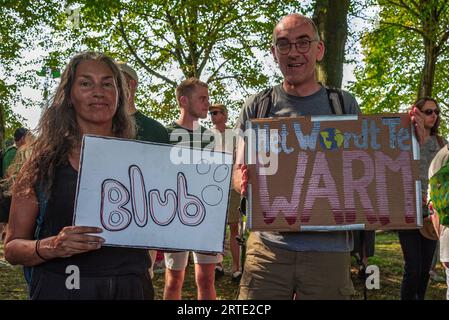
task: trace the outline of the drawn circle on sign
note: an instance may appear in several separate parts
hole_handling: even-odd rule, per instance
[[[221,203],[221,202],[223,198],[223,191],[219,186],[213,185],[209,185],[203,189],[201,194],[203,201],[207,204],[211,206],[215,206]]]
[[[229,167],[226,165],[221,165],[217,167],[214,172],[214,181],[219,182],[221,182],[225,180],[229,173]]]
[[[199,208],[197,204],[193,203],[190,203],[186,208],[186,212],[190,217],[194,217],[198,215],[200,209]]]
[[[196,164],[196,169],[198,173],[203,175],[208,173],[210,171],[211,167],[208,160],[204,159],[201,159],[199,163]]]
[[[119,225],[121,224],[123,220],[123,216],[119,212],[115,211],[111,213],[110,218],[110,224],[113,225]]]
[[[121,194],[117,188],[111,188],[109,191],[109,198],[112,203],[117,203],[121,201]]]

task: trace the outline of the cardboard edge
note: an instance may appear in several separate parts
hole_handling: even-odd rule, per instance
[[[247,216],[246,222],[247,220],[246,227],[251,230],[252,230],[252,185],[250,184],[248,184],[247,189],[247,194],[246,211],[247,209],[246,218]]]
[[[123,245],[111,243],[105,243],[101,245],[104,247],[115,247],[124,248],[145,249],[151,249],[163,251],[173,251],[177,252],[192,251],[199,253],[212,254],[220,254],[224,253],[222,251],[206,250],[201,250],[193,249],[190,247],[182,247],[184,248],[176,247],[164,247],[166,246],[158,247],[152,246],[130,245]]]
[[[78,206],[78,202],[79,190],[81,182],[82,174],[82,165],[84,161],[84,156],[86,144],[86,140],[90,139],[93,137],[89,135],[84,135],[82,139],[80,155],[80,163],[78,173],[76,188],[75,195],[74,207],[73,211],[72,226],[75,226],[77,216],[76,215]]]
[[[412,139],[412,144],[413,160],[420,160],[420,148],[419,143],[417,139],[414,127],[412,123],[410,129],[411,131]]]
[[[416,199],[416,211],[417,217],[416,215],[417,226],[421,227],[423,226],[423,222],[422,203],[422,188],[420,179],[415,181]]]
[[[226,232],[228,224],[228,213],[230,209],[231,192],[232,186],[232,174],[233,168],[232,163],[230,166],[229,164],[230,171],[229,180],[229,184],[227,190],[228,190],[227,205],[226,211],[225,222],[223,231],[222,244],[221,252],[223,253],[225,252]]]
[[[311,122],[316,122],[335,121],[339,121],[358,120],[358,116],[359,117],[356,113],[356,115],[337,115],[339,116],[333,115],[317,115],[311,116]]]
[[[365,230],[365,224],[348,224],[350,225],[334,226],[300,226],[300,231],[346,231],[361,230]]]
[[[251,123],[248,119],[245,124],[245,131],[251,133],[246,138],[244,152],[244,156],[245,162],[248,166],[248,164],[253,164],[255,163],[255,159],[253,159],[253,156],[255,156],[255,152],[252,152],[253,148],[253,142],[255,141],[255,137],[252,137],[252,130],[250,130],[252,127]]]

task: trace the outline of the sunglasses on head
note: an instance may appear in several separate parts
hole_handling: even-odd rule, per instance
[[[431,113],[435,113],[436,117],[437,116],[440,114],[440,110],[436,109],[427,109],[422,111],[424,114],[429,116],[433,114]]]

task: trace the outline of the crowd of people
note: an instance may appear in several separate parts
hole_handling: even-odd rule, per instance
[[[153,299],[152,269],[156,256],[155,250],[103,246],[102,230],[96,227],[72,225],[82,137],[86,134],[177,144],[188,141],[187,148],[195,145],[194,129],[212,135],[215,150],[233,152],[235,158],[227,221],[230,231],[229,244],[232,260],[231,280],[240,285],[238,299],[351,299],[355,290],[350,276],[351,258],[356,243],[356,252],[362,264],[366,266],[368,257],[374,254],[374,233],[343,231],[325,232],[251,232],[247,241],[244,265],[237,239],[242,218],[239,212],[240,200],[247,192],[248,171],[243,159],[244,142],[240,141],[236,150],[224,137],[229,110],[222,104],[210,104],[208,84],[192,77],[181,82],[176,89],[179,118],[166,127],[135,109],[135,96],[139,81],[136,71],[126,63],[117,62],[102,53],[84,52],[73,57],[65,68],[51,104],[44,112],[33,137],[23,128],[17,129],[14,137],[17,154],[3,158],[5,193],[2,197],[2,226],[7,225],[4,243],[5,258],[12,264],[24,265],[31,299]],[[340,90],[342,105],[334,106],[327,89],[317,81],[316,64],[324,58],[325,46],[312,19],[299,14],[288,14],[274,26],[271,52],[283,76],[282,83],[249,97],[241,110],[236,127],[244,131],[246,120],[262,117],[292,117],[308,115],[357,114],[361,111],[355,98],[346,91]],[[441,260],[448,271],[448,233],[446,228],[435,229],[430,215],[425,217],[424,227],[419,230],[399,231],[399,237],[405,261],[401,293],[401,299],[424,299],[439,234],[441,241]],[[416,130],[421,149],[420,177],[422,184],[423,208],[427,209],[428,168],[434,172],[448,161],[447,141],[439,136],[440,112],[437,101],[426,97],[415,102],[409,113]],[[223,275],[222,255],[193,252],[197,299],[216,300],[215,280]],[[164,299],[180,299],[190,252],[164,252],[165,270]],[[66,290],[66,268],[69,264],[79,266],[82,286],[77,290]],[[209,114],[214,127],[210,131],[197,122]],[[202,148],[211,147],[204,138],[198,142]],[[435,154],[440,164],[430,165]],[[176,135],[181,129],[188,137]]]

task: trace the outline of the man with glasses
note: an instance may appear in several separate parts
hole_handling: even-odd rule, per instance
[[[245,265],[240,285],[239,299],[349,299],[354,292],[353,285],[350,276],[350,252],[353,246],[351,232],[252,232],[248,239]],[[326,88],[316,81],[316,63],[322,60],[325,50],[324,43],[320,40],[317,28],[311,19],[298,14],[290,14],[281,19],[274,29],[273,35],[272,54],[283,75],[283,83],[273,87],[269,92],[269,104],[264,115],[259,113],[262,103],[262,96],[267,94],[267,90],[251,97],[247,100],[242,110],[236,126],[244,131],[246,120],[258,117],[290,117],[310,115],[324,115],[336,113],[331,105]],[[341,113],[352,114],[361,113],[356,100],[348,93],[343,91],[343,109]],[[241,157],[240,149],[234,173],[234,186],[239,190],[242,174],[238,164]]]
[[[240,285],[239,299],[349,299],[354,291],[350,275],[350,252],[353,247],[352,232],[252,232],[248,240],[244,270]],[[291,117],[311,115],[345,114],[359,114],[360,110],[356,101],[349,93],[342,91],[340,108],[336,108],[327,90],[316,80],[316,63],[322,60],[325,50],[324,43],[320,40],[317,28],[311,19],[299,14],[291,14],[282,18],[273,30],[272,54],[283,75],[283,83],[247,99],[236,125],[237,129],[245,130],[245,122],[249,119],[260,117]],[[236,162],[234,169],[234,187],[246,195],[247,170],[243,160],[243,143],[239,143]],[[424,141],[424,116],[416,107],[409,113],[416,130],[419,143]]]

